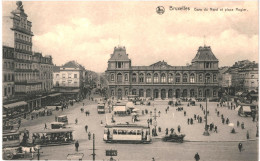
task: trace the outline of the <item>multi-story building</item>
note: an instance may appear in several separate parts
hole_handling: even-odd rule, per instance
[[[53,65],[51,56],[43,56],[39,53],[32,53],[32,42],[33,32],[31,31],[32,23],[27,19],[28,17],[23,8],[22,1],[16,2],[17,8],[11,12],[11,16],[3,16],[3,42],[8,44],[12,48],[3,47],[3,53],[7,52],[9,54],[8,58],[5,53],[4,55],[4,64],[3,68],[4,70],[3,91],[4,95],[6,90],[6,95],[4,98],[10,97],[10,95],[16,94],[14,98],[4,100],[4,112],[8,114],[8,116],[15,118],[18,116],[17,113],[20,115],[23,113],[30,112],[36,109],[41,108],[41,102],[43,93],[47,97],[49,91],[51,91],[52,85],[52,71]],[[12,53],[10,57],[10,50],[12,50]]]
[[[238,72],[240,77],[239,78],[240,85],[244,91],[247,91],[252,92],[250,91],[258,92],[259,81],[258,78],[258,64],[252,64],[240,69],[239,70]]]
[[[58,88],[58,91],[65,94],[74,95],[76,97],[80,95],[84,86],[84,84],[85,68],[81,65],[79,64],[75,61],[70,61],[60,67],[54,67],[54,70],[53,83],[56,89]]]
[[[3,52],[2,50],[3,56],[3,74],[2,72],[3,77],[1,78],[3,78],[2,83],[3,81],[2,88],[3,100],[5,100],[9,98],[13,98],[15,93],[14,78],[14,48],[6,46],[3,46]]]
[[[113,53],[108,61],[108,66],[106,72],[108,77],[109,85],[109,96],[115,96],[119,98],[125,97],[128,95],[137,95],[140,97],[151,97],[156,99],[161,98],[163,99],[177,97],[175,98],[184,97],[192,97],[201,98],[206,96],[209,98],[214,98],[218,97],[218,60],[213,53],[209,46],[199,47],[199,48],[195,57],[192,61],[192,65],[182,66],[173,66],[169,65],[164,61],[160,61],[149,66],[132,66],[131,62],[126,51],[125,47],[115,47]]]
[[[33,54],[33,61],[32,65],[33,69],[37,70],[40,72],[36,75],[39,81],[41,81],[41,91],[44,92],[50,92],[53,87],[53,66],[52,57],[48,55],[46,56],[42,56],[42,53],[36,52],[34,53]]]

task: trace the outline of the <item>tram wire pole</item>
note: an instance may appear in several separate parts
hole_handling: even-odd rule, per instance
[[[156,126],[157,128],[157,123],[156,118],[159,117],[155,114],[157,113],[156,108],[154,108],[154,116],[153,116],[155,121],[154,124],[155,129],[154,134],[154,136],[158,136],[157,133]],[[153,106],[154,106],[154,105],[153,104]]]
[[[92,155],[93,157],[93,161],[95,161],[95,154],[96,156],[95,151],[95,134],[93,134],[93,151]]]

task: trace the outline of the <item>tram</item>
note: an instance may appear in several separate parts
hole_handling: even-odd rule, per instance
[[[64,145],[73,144],[74,142],[72,132],[73,134],[73,130],[71,129],[46,129],[48,130],[37,131],[39,132],[34,132],[32,137],[33,143],[34,145],[49,146],[53,146]]]
[[[20,132],[17,130],[12,130],[14,131],[4,132],[3,133],[3,148],[10,147],[18,147],[20,144]]]
[[[104,114],[105,112],[105,103],[101,102],[102,103],[98,103],[97,110],[98,114]]]
[[[145,126],[134,124],[117,124],[115,125],[106,125],[104,131],[104,136],[103,140],[108,143],[131,143],[151,143],[150,128]]]

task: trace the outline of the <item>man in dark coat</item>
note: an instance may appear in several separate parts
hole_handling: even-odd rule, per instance
[[[78,153],[79,144],[77,140],[75,143],[75,149]]]
[[[199,161],[200,159],[200,157],[198,153],[196,153],[194,157],[196,161]]]

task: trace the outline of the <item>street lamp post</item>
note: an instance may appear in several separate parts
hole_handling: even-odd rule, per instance
[[[205,89],[204,93],[205,91],[206,105],[206,115],[205,126],[205,130],[203,134],[205,136],[209,136],[210,135],[208,131],[207,118],[208,111],[207,108],[207,89]],[[207,81],[206,83],[207,80],[206,75],[205,76],[205,88],[206,86]]]
[[[156,126],[157,128],[157,123],[156,119],[158,116],[156,114],[156,107],[154,110],[154,116],[153,116],[155,121],[154,122],[155,129],[154,134],[154,136],[158,136],[157,133]]]

